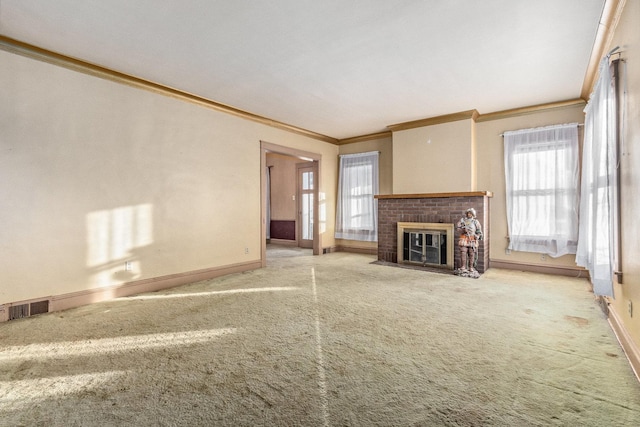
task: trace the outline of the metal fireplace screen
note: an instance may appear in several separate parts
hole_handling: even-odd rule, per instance
[[[447,235],[446,231],[428,230],[405,230],[403,237],[403,258],[405,262],[422,265],[441,266],[447,266],[447,247],[446,243]]]

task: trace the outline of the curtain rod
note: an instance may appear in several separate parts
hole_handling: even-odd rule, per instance
[[[581,123],[580,123],[576,125],[579,127],[581,127],[585,125]],[[504,132],[500,134],[499,135],[499,136],[504,137]]]
[[[340,157],[354,155],[362,154],[375,153],[381,154],[381,152],[379,151],[369,151],[367,152],[358,153],[344,154],[338,156]]]
[[[614,54],[620,54],[622,53],[617,51],[621,48],[618,46],[616,46],[608,52],[607,57],[609,57]]]

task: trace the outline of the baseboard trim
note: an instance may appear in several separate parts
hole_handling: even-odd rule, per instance
[[[283,239],[271,238],[269,241],[270,244],[274,244],[288,246],[298,246],[298,242],[295,240],[289,240]]]
[[[582,278],[588,278],[589,275],[588,271],[580,267],[546,265],[538,264],[528,264],[516,262],[490,259],[489,264],[490,268],[494,268],[525,271],[532,272]]]
[[[261,260],[253,261],[175,274],[129,282],[120,285],[94,289],[90,289],[47,297],[49,301],[49,312],[59,311],[90,304],[146,292],[151,292],[232,274],[261,268]],[[18,304],[17,302],[0,305],[0,322],[8,320],[8,307]]]
[[[51,296],[14,302],[0,305],[0,323],[10,320],[11,316],[11,309],[20,306],[28,306],[24,308],[20,308],[20,316],[19,318],[30,317],[34,315],[46,313],[50,311],[50,304]],[[36,309],[34,314],[34,305],[40,305]],[[45,304],[44,307],[39,304]]]
[[[621,320],[614,310],[609,307],[609,312],[608,321],[626,356],[637,379],[640,381],[640,351],[624,326]]]
[[[341,245],[336,247],[333,251],[344,252],[355,253],[373,255],[377,255],[378,250],[376,246],[376,248],[365,248],[346,246]]]

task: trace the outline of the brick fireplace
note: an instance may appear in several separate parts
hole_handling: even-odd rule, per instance
[[[474,208],[477,213],[477,217],[482,226],[484,238],[479,245],[477,270],[483,274],[489,267],[489,237],[490,233],[489,200],[492,196],[492,192],[482,191],[471,192],[408,194],[380,195],[376,196],[378,200],[378,261],[398,263],[398,240],[397,223],[427,223],[454,224],[458,222],[468,208]],[[459,266],[459,254],[454,246],[455,267]],[[459,233],[454,230],[454,241],[457,242]]]

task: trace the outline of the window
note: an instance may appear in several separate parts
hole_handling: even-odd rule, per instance
[[[377,201],[374,197],[378,192],[378,152],[363,153],[340,156],[337,213],[335,238],[368,241],[377,241]]]
[[[579,154],[577,124],[569,124],[508,132],[504,133],[507,218],[509,234],[509,249],[519,251],[535,252],[547,254],[553,257],[576,253],[578,232],[579,182],[578,158]]]

